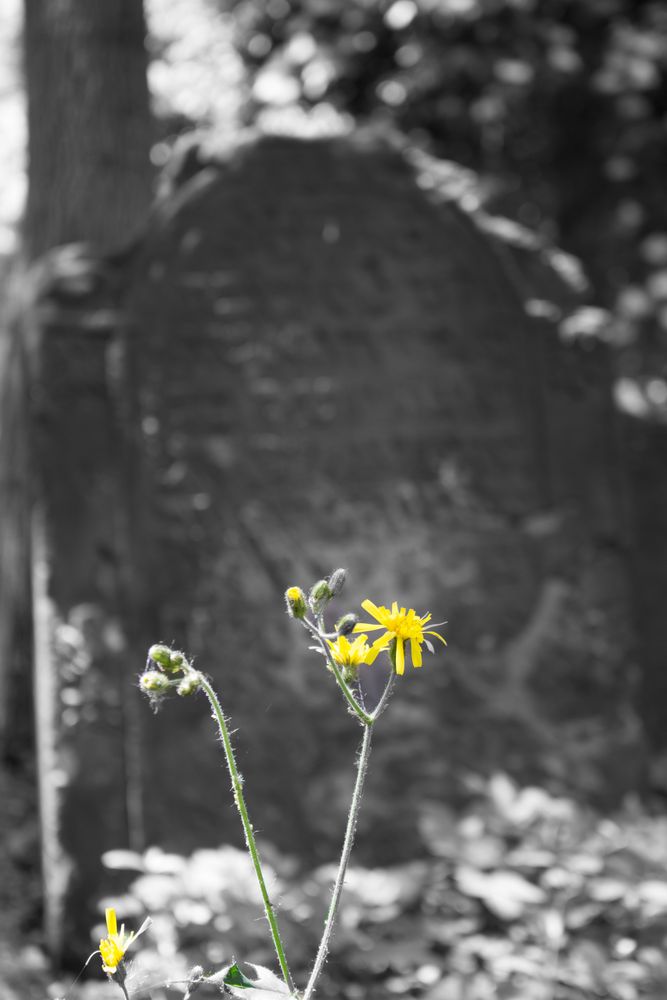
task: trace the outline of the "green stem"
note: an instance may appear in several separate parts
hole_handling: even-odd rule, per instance
[[[384,711],[393,688],[394,681],[396,676],[395,671],[392,667],[383,693],[371,716],[373,723],[377,720]]]
[[[271,903],[262,870],[260,858],[242,790],[242,781],[236,763],[228,728],[217,695],[212,687],[203,675],[198,674],[199,683],[209,701],[221,735],[236,804],[242,821],[247,845],[260,889],[278,960],[284,980],[292,994],[296,991],[288,965],[273,907]]]
[[[324,929],[313,968],[303,996],[303,1000],[310,1000],[327,957],[330,939],[333,929],[354,839],[364,782],[367,770],[371,747],[372,731],[372,723],[365,725],[357,769],[357,775],[345,835],[341,856]]]
[[[329,647],[320,630],[311,622],[304,618],[304,623],[313,636],[319,643],[327,659],[329,665],[343,694],[354,712],[360,720],[366,726],[372,725],[373,717],[364,711],[359,704],[343,678],[339,668],[332,655]]]

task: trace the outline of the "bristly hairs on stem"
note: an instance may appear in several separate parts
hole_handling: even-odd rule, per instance
[[[273,906],[267,888],[252,825],[250,821],[243,793],[243,780],[238,770],[227,723],[215,690],[204,675],[200,674],[198,678],[201,690],[205,693],[212,710],[213,717],[218,726],[232,784],[233,797],[239,813],[244,831],[247,846],[260,890],[277,957],[285,983],[291,994],[296,991],[285,953]]]

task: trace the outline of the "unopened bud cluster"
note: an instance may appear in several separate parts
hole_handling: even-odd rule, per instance
[[[147,694],[155,706],[165,695],[174,692],[181,696],[187,696],[196,692],[200,686],[200,676],[182,652],[161,644],[155,644],[149,648],[145,671],[140,678],[139,685],[142,691]]]
[[[299,586],[292,586],[286,591],[285,597],[288,614],[292,617],[301,620],[305,619],[309,611],[318,618],[330,600],[339,594],[345,584],[346,572],[343,568],[338,568],[326,579],[318,580],[310,589],[308,596]]]
[[[302,588],[295,586],[289,588],[285,595],[288,614],[299,621],[321,645],[320,652],[324,655],[327,668],[331,673],[339,671],[345,685],[357,682],[360,663],[364,663],[369,651],[366,642],[366,636],[362,635],[350,642],[347,637],[354,633],[359,620],[356,614],[350,613],[343,614],[335,623],[333,631],[327,631],[324,622],[324,614],[327,604],[342,591],[346,579],[346,571],[339,567],[327,578],[320,579],[312,585],[307,595]]]

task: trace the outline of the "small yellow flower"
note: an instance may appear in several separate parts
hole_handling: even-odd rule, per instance
[[[126,933],[123,924],[118,932],[115,908],[107,908],[105,912],[108,937],[100,940],[99,950],[102,959],[103,971],[109,974],[114,974],[117,970],[119,964],[123,959],[126,952],[139,934],[132,932]]]
[[[351,666],[355,667],[367,662],[367,658],[371,652],[370,648],[367,644],[367,635],[359,635],[351,644],[345,635],[339,635],[335,642],[327,640],[332,655],[337,664],[344,666]]]
[[[305,594],[301,588],[297,586],[292,586],[286,590],[285,597],[288,614],[292,617],[298,619],[303,619],[308,611]]]
[[[360,623],[355,626],[355,632],[385,629],[385,633],[375,641],[365,662],[372,663],[377,656],[392,640],[396,639],[396,674],[403,675],[405,666],[405,643],[409,640],[413,667],[421,667],[422,663],[421,644],[426,643],[430,646],[425,636],[430,635],[436,636],[445,646],[447,641],[436,631],[424,629],[432,617],[429,612],[421,617],[412,609],[399,608],[397,602],[393,602],[391,610],[383,606],[377,606],[369,600],[364,600],[361,606],[375,619],[377,623]]]

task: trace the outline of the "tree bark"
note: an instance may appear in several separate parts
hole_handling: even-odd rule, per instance
[[[30,259],[54,246],[75,241],[90,241],[107,250],[129,242],[150,205],[152,179],[149,158],[151,123],[146,75],[145,26],[142,0],[105,0],[99,3],[88,0],[25,0],[25,65],[28,102],[29,148],[29,181],[23,243]]]
[[[122,808],[111,817],[104,808],[109,781],[122,802],[125,777],[127,722],[123,697],[121,614],[125,581],[124,434],[113,372],[117,372],[120,318],[116,305],[114,270],[108,259],[133,241],[149,211],[152,196],[151,133],[143,0],[24,0],[24,39],[29,135],[28,195],[19,256],[15,262],[5,348],[0,353],[0,393],[4,430],[0,446],[0,502],[11,523],[0,536],[0,591],[12,599],[0,602],[0,690],[12,696],[1,734],[6,745],[13,736],[18,705],[34,699],[46,939],[54,959],[63,958],[71,934],[80,882],[105,849],[127,837],[128,819]],[[68,811],[75,796],[85,802],[86,824],[68,825]],[[20,756],[32,755],[26,734]],[[33,658],[33,681],[24,663]],[[89,918],[80,907],[79,924]]]

